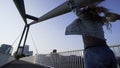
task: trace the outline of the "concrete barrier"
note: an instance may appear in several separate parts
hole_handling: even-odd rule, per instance
[[[15,60],[15,58],[9,55],[8,55],[1,53],[0,54],[0,67],[14,60]]]

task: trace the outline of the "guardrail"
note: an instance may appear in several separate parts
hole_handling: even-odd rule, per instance
[[[84,54],[83,50],[77,50],[73,51],[61,52],[58,53],[44,54],[37,55],[35,58],[35,63],[40,64],[46,65],[51,67],[58,68],[84,68],[84,55],[82,54]],[[116,56],[118,64],[118,68],[120,68],[119,65],[120,67],[120,45],[115,45],[117,46],[110,46],[111,50],[112,49]]]

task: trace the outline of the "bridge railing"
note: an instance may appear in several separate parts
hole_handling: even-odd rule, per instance
[[[37,55],[35,59],[35,63],[40,64],[46,65],[51,67],[58,68],[84,68],[84,54],[83,50],[73,50],[75,51],[70,51],[55,53],[47,54],[43,54]],[[111,50],[112,49],[116,56],[118,64],[118,68],[119,68],[120,62],[120,45],[115,45],[117,46],[110,46]]]

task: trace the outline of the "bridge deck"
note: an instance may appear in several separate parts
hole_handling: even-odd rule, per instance
[[[7,64],[0,68],[50,68],[48,67],[47,67],[40,65],[35,64],[24,61],[19,60],[15,60]]]

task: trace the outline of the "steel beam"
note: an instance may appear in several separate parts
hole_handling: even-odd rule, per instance
[[[25,9],[24,0],[13,0],[18,10],[24,21],[27,26],[27,21],[26,17],[25,13],[26,15]]]
[[[38,19],[38,18],[31,15],[26,14],[26,18],[31,19],[35,21],[39,20]]]
[[[22,41],[25,33],[27,27],[25,25],[24,27],[21,38],[20,39],[17,50],[15,55],[18,55],[18,52]]]
[[[30,25],[35,24],[42,21],[55,17],[69,12],[71,11],[71,8],[69,6],[67,1],[65,2],[59,6],[47,13],[42,16],[37,20],[39,21],[34,21],[29,24]],[[103,1],[105,0],[74,0],[77,5],[81,7],[82,7],[96,3],[98,3]]]
[[[26,42],[28,35],[29,30],[30,26],[27,26],[27,31],[26,32],[24,41],[23,46],[22,53],[20,54],[24,54],[24,50]]]

